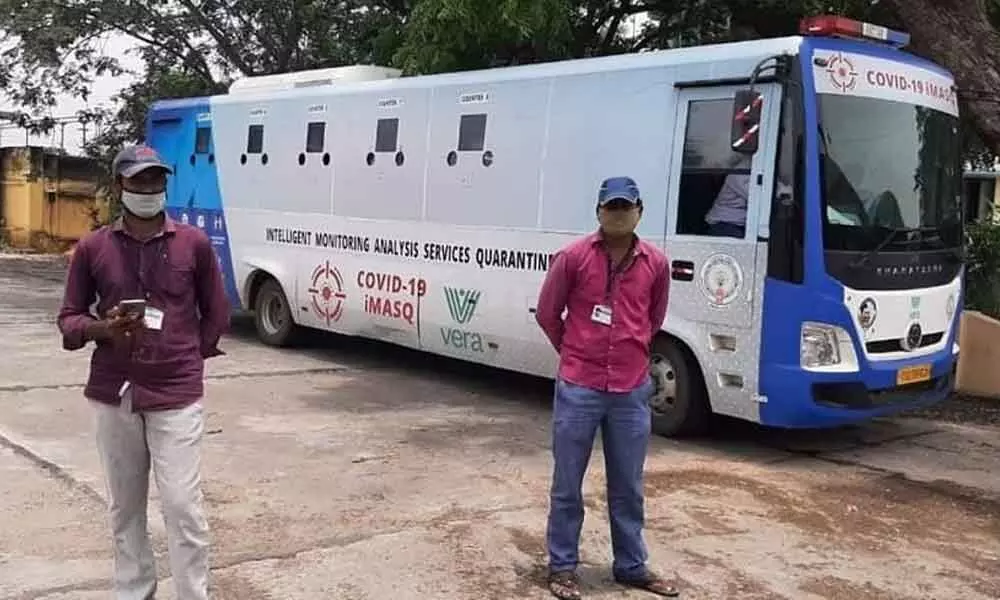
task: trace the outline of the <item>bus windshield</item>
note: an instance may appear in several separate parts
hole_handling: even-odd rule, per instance
[[[870,251],[876,248],[889,252],[959,247],[962,243],[960,187],[961,165],[958,119],[950,114],[914,104],[875,98],[827,94],[819,94],[822,207],[824,215],[824,245],[829,250]],[[899,243],[893,243],[893,233],[919,231],[924,244],[903,243],[914,236],[897,235]]]

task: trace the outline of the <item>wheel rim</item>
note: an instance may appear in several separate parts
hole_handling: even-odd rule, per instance
[[[260,313],[261,323],[266,332],[270,335],[276,334],[284,327],[286,319],[286,308],[283,300],[279,295],[275,294],[266,298],[262,304]]]
[[[677,399],[677,380],[676,371],[672,363],[665,357],[659,354],[654,354],[651,358],[650,372],[656,389],[650,401],[650,407],[655,414],[665,414],[673,410]]]

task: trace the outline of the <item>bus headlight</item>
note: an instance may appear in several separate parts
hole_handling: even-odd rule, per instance
[[[957,301],[956,295],[954,292],[948,296],[946,307],[946,315],[949,320],[953,317],[956,311]]]
[[[849,334],[844,329],[831,325],[807,322],[803,324],[801,332],[800,351],[801,368],[811,370],[855,371],[857,367],[857,362]]]

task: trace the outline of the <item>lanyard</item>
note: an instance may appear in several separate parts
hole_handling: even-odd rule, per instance
[[[632,241],[628,250],[623,257],[620,265],[622,269],[616,269],[613,262],[610,252],[605,248],[607,256],[607,271],[605,297],[606,302],[610,300],[614,275],[619,272],[623,272],[631,263],[637,240],[633,237]]]

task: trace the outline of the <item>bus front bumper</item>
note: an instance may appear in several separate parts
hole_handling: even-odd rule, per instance
[[[762,425],[789,428],[824,428],[846,425],[934,405],[948,399],[954,391],[959,353],[957,344],[952,349],[913,359],[879,362],[864,362],[857,371],[845,373],[828,373],[807,371],[798,366],[779,365],[768,380],[771,384],[768,389],[762,390],[766,399],[759,412]],[[929,368],[929,378],[906,384],[899,385],[899,373],[918,371]]]

